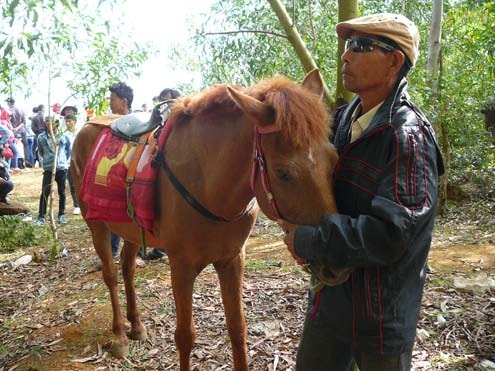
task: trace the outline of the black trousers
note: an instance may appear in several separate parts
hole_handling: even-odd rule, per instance
[[[66,190],[67,170],[57,170],[55,174],[55,182],[57,183],[57,187],[59,199],[59,203],[58,216],[65,214],[66,194]],[[39,217],[45,217],[47,210],[47,203],[51,190],[51,183],[52,171],[44,171],[43,174],[42,187],[42,191],[40,196],[39,209]]]
[[[356,351],[351,343],[346,343],[339,340],[333,336],[332,330],[315,321],[306,319],[301,340],[297,354],[296,367],[296,371],[349,371],[353,360],[355,360],[358,366],[360,371],[408,371],[411,369],[412,350],[412,345],[399,354],[390,355],[378,354],[373,354]]]
[[[79,207],[79,205],[73,179],[70,169],[67,172],[67,177],[70,191],[73,202],[74,208]]]
[[[9,180],[8,181],[1,178],[0,181],[0,201],[1,201],[5,200],[8,194],[9,193],[13,190],[14,186],[13,182]]]

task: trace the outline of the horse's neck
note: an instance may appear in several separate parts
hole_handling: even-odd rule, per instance
[[[226,217],[231,217],[242,211],[252,197],[249,181],[252,167],[253,141],[253,127],[243,117],[238,119],[213,122],[207,121],[193,120],[173,128],[165,151],[168,164],[192,195],[200,201],[207,208],[214,213]]]

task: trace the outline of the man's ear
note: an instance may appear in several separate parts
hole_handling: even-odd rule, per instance
[[[405,62],[406,58],[404,53],[400,50],[396,50],[396,51],[391,52],[393,56],[391,67],[392,68],[394,72],[398,73],[401,69]]]

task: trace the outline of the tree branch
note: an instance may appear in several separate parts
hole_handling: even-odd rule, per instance
[[[262,34],[266,34],[284,38],[288,39],[287,35],[271,31],[253,30],[238,30],[236,31],[231,31],[213,32],[209,32],[205,33],[205,36],[218,35],[223,35],[236,34],[245,33]]]

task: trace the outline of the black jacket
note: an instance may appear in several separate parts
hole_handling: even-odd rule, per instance
[[[322,216],[319,226],[301,226],[296,230],[295,247],[296,254],[312,264],[356,268],[349,280],[337,286],[324,288],[319,294],[311,293],[308,311],[315,320],[322,321],[322,325],[332,327],[336,336],[365,352],[397,353],[413,345],[425,278],[425,268],[432,237],[439,175],[443,174],[443,165],[433,129],[423,114],[410,100],[406,91],[407,81],[403,79],[392,94],[388,97],[372,119],[369,126],[357,140],[350,144],[351,116],[359,101],[358,96],[340,111],[334,124],[335,134],[334,141],[340,156],[335,173],[335,193],[339,214]]]

